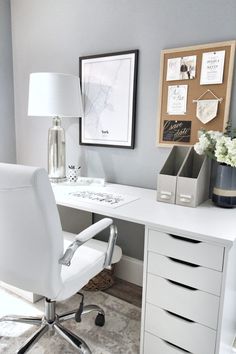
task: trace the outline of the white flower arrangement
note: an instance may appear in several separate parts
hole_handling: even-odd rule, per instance
[[[217,162],[225,164],[229,166],[236,167],[236,138],[232,138],[229,136],[224,135],[224,133],[216,131],[199,131],[199,141],[194,146],[195,151],[202,156],[204,154],[217,161]]]

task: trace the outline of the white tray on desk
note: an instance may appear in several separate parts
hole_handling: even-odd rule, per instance
[[[72,202],[76,202],[89,203],[111,208],[117,208],[126,204],[134,201],[139,198],[136,196],[120,193],[114,192],[108,187],[103,186],[99,185],[93,183],[89,185],[82,185],[75,183],[66,183],[68,184],[62,183],[57,189],[57,185],[54,185],[53,188],[60,190],[60,186],[67,186],[69,188],[62,188],[62,196],[66,197]]]

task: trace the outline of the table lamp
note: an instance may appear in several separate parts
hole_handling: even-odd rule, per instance
[[[42,73],[34,73],[30,74],[29,89],[28,112],[28,116],[53,117],[53,126],[49,129],[48,136],[48,171],[50,182],[61,182],[66,180],[65,136],[65,132],[61,125],[61,117],[81,117],[83,113],[79,78],[76,76],[59,73]]]

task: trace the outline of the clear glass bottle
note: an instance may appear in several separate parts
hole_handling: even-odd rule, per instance
[[[48,170],[49,178],[51,182],[61,182],[66,180],[65,156],[65,132],[61,125],[61,119],[58,117],[53,117],[53,126],[49,129],[48,136]]]

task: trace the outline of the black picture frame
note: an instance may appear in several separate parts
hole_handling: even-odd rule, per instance
[[[79,57],[79,72],[84,112],[83,118],[80,118],[80,122],[79,141],[80,145],[90,145],[95,146],[125,148],[134,149],[135,141],[136,104],[137,90],[138,64],[138,56],[139,52],[137,49],[126,51]]]

